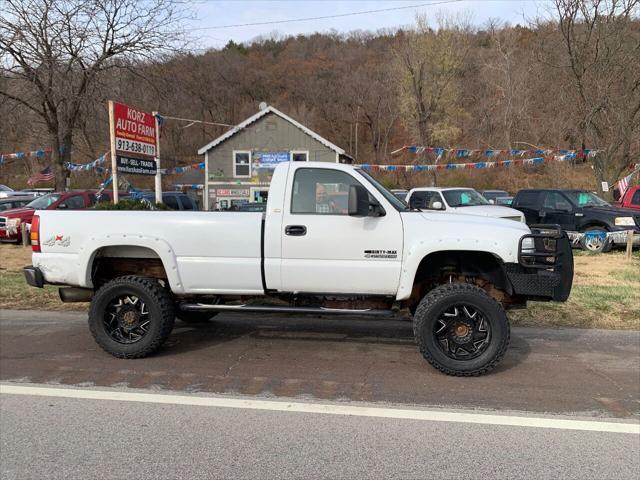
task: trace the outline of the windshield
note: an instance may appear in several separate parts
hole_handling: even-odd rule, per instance
[[[365,171],[361,169],[356,169],[356,173],[357,172],[368,180],[385,198],[387,200],[399,211],[406,211],[410,210],[410,208],[405,201],[398,198],[391,192],[388,190],[374,178],[369,174]]]
[[[46,209],[47,208],[54,203],[60,198],[60,194],[49,194],[38,198],[34,200],[26,205],[27,208],[32,208],[38,210]]]
[[[565,192],[566,194],[574,204],[580,207],[610,206],[608,205],[610,204],[603,200],[596,195],[590,192],[582,191],[568,191],[570,192]]]
[[[480,194],[476,191],[471,189],[459,189],[455,190],[446,190],[442,192],[448,205],[451,207],[463,207],[468,206],[489,205],[490,203]]]

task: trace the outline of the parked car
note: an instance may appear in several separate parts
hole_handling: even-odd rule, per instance
[[[169,192],[162,192],[162,200],[164,204],[173,210],[200,210],[197,200],[185,193],[178,191],[171,191]],[[155,204],[155,192],[144,192],[141,197],[141,198]]]
[[[557,224],[564,230],[570,233],[570,237],[581,239],[581,243],[584,249],[596,252],[602,252],[612,245],[626,243],[626,231],[631,230],[640,234],[640,213],[636,210],[612,206],[593,193],[585,190],[571,189],[526,189],[516,193],[512,206],[524,213],[527,224],[532,225],[543,223],[548,224]],[[588,235],[577,236],[573,233],[588,233]]]
[[[160,349],[171,333],[176,315],[185,322],[206,320],[218,312],[269,312],[303,314],[351,314],[394,317],[396,309],[407,308],[414,313],[415,339],[425,359],[445,374],[464,376],[480,375],[492,369],[504,355],[509,341],[509,321],[504,308],[523,307],[528,299],[565,301],[570,293],[573,275],[573,260],[569,240],[556,228],[534,236],[524,223],[411,209],[361,168],[337,163],[307,162],[281,162],[273,171],[266,211],[237,215],[221,212],[86,211],[82,212],[39,211],[32,226],[33,264],[23,269],[29,285],[41,287],[46,283],[59,285],[62,301],[90,301],[89,327],[100,348],[119,358],[140,358]],[[346,213],[330,212],[324,192],[346,193]]]
[[[497,197],[495,200],[495,204],[498,205],[507,206],[511,206],[513,201],[514,196],[508,196],[506,197]]]
[[[468,188],[454,188],[420,187],[411,190],[407,196],[406,201],[411,207],[423,210],[438,211],[508,219],[517,221],[524,222],[524,217],[522,213],[518,211],[508,207],[493,205],[474,189]]]
[[[31,202],[35,197],[21,196],[12,196],[5,198],[0,198],[0,211],[8,210],[11,209],[20,208]]]
[[[630,187],[626,190],[625,194],[616,202],[614,204],[615,206],[632,209],[640,210],[640,185],[636,186]]]
[[[0,184],[0,198],[6,198],[14,195],[14,190],[6,185]]]
[[[266,210],[266,203],[257,203],[254,202],[250,203],[246,203],[238,205],[237,210],[237,211],[244,212],[265,212]]]
[[[51,193],[34,199],[21,208],[16,208],[5,210],[0,213],[0,241],[7,242],[19,242],[22,240],[20,224],[25,223],[30,225],[33,217],[36,211],[45,210],[79,210],[89,208],[96,203],[95,191],[71,191],[67,192],[61,192]],[[105,191],[101,194],[103,199],[111,200],[112,196],[112,192]]]
[[[408,193],[409,193],[408,190],[402,189],[391,189],[390,191],[399,199],[403,201],[404,201]]]
[[[497,198],[502,197],[509,197],[509,193],[505,191],[501,190],[483,190],[485,191],[481,191],[481,193],[485,199],[486,199],[492,204],[497,204]]]
[[[40,188],[33,188],[23,189],[15,192],[16,194],[21,195],[27,195],[36,197],[45,195],[54,192],[54,189],[50,187],[44,187]]]

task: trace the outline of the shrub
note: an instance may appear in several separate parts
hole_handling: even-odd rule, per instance
[[[155,205],[148,201],[136,200],[126,198],[121,200],[116,204],[109,202],[100,202],[95,205],[95,210],[166,210],[171,210],[169,207],[162,203],[156,203]]]

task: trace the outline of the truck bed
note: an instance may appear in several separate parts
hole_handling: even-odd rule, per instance
[[[47,282],[92,287],[90,266],[95,255],[144,258],[159,257],[162,261],[172,289],[175,293],[250,294],[263,294],[261,271],[261,240],[262,214],[251,212],[185,212],[143,211],[38,211],[41,220],[40,241],[42,252],[33,255],[34,266],[40,267]]]

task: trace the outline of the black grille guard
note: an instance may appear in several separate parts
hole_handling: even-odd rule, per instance
[[[573,255],[569,238],[559,225],[531,225],[530,228],[532,232],[521,237],[519,241],[518,254],[519,272],[510,272],[510,278],[514,284],[515,290],[533,297],[541,296],[557,301],[565,301],[570,293],[573,280]],[[523,250],[523,241],[528,238],[533,238],[534,248]],[[535,271],[537,275],[532,275]]]

